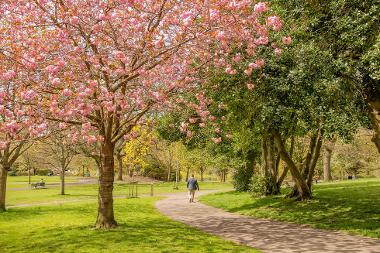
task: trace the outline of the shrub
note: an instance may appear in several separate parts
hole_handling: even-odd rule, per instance
[[[233,185],[236,191],[243,192],[249,191],[253,174],[253,170],[247,166],[243,166],[238,169],[234,171],[233,178]]]

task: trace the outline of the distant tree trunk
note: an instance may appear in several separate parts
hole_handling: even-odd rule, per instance
[[[372,139],[372,141],[376,146],[379,153],[380,153],[380,87],[380,81],[374,79],[367,73],[363,73],[362,77],[362,81],[364,85],[364,88],[365,100],[368,106],[369,112],[369,116],[371,120],[371,125],[374,132]]]
[[[0,166],[0,211],[5,211],[5,205],[6,191],[7,175],[9,168],[10,167]]]
[[[28,166],[28,183],[30,186],[31,182],[31,175],[30,166]]]
[[[114,145],[110,141],[104,140],[102,144],[101,153],[102,164],[99,179],[99,189],[98,198],[99,204],[98,211],[98,215],[96,223],[96,228],[103,228],[107,229],[116,227],[117,223],[114,218],[113,203],[113,195],[114,169]]]
[[[123,164],[122,157],[119,151],[118,153],[117,151],[118,170],[118,175],[117,180],[122,181],[123,179]]]
[[[186,183],[188,181],[190,169],[191,168],[187,167],[186,174]]]
[[[370,113],[371,122],[372,128],[374,132],[372,139],[372,141],[375,145],[376,146],[379,153],[380,153],[380,108],[376,108],[376,107],[375,103],[371,103],[370,106],[372,110]],[[378,101],[378,107],[380,107],[380,101]]]
[[[62,168],[61,171],[61,195],[65,195],[65,168]]]
[[[334,137],[333,136],[332,140],[327,140],[324,146],[323,159],[323,165],[324,181],[330,181],[332,180],[331,169],[331,160],[332,154],[334,147],[335,141],[336,143],[336,138]]]
[[[167,181],[170,182],[171,176],[171,166],[168,166],[168,172],[167,177]]]
[[[204,168],[202,167],[200,167],[200,172],[201,180],[203,183],[204,179]]]

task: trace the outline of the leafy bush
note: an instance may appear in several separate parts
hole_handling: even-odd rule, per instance
[[[270,182],[266,177],[260,176],[256,175],[258,176],[253,176],[250,187],[250,192],[253,197],[259,197],[267,195]]]
[[[250,187],[252,179],[253,174],[253,170],[247,166],[243,166],[238,169],[234,171],[233,178],[233,185],[236,191],[241,192],[246,192],[250,190]]]

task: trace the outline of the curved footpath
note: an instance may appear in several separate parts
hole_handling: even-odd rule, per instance
[[[251,246],[264,252],[277,253],[325,253],[329,252],[340,253],[380,253],[380,240],[373,239],[359,236],[349,235],[344,233],[327,230],[314,229],[304,225],[300,225],[254,218],[228,212],[199,203],[188,203],[187,193],[178,193],[174,194],[168,194],[166,198],[157,202],[156,207],[164,214],[174,219],[204,231],[241,244]],[[204,191],[197,195],[212,193],[214,191]]]

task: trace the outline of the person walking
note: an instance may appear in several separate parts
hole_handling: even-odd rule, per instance
[[[199,186],[197,180],[195,179],[193,174],[192,174],[190,179],[187,182],[187,187],[189,191],[189,203],[193,203],[194,202],[195,192],[197,189],[199,192]]]

